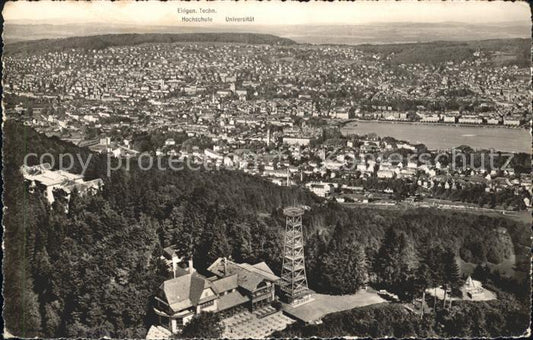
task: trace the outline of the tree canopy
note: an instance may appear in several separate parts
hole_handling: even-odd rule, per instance
[[[204,312],[196,316],[188,323],[184,327],[180,335],[180,338],[195,338],[214,339],[222,337],[223,327],[220,321],[220,315],[215,313]]]
[[[529,274],[529,248],[530,226],[504,218],[442,212],[435,209],[389,210],[344,207],[333,202],[327,202],[298,187],[280,187],[262,179],[234,171],[142,170],[132,164],[131,168],[114,171],[107,177],[106,158],[55,138],[48,138],[17,122],[7,120],[4,125],[4,196],[5,212],[4,289],[6,330],[19,337],[144,337],[148,328],[154,321],[151,305],[155,291],[168,275],[160,257],[164,247],[176,245],[179,251],[194,257],[195,265],[200,273],[218,256],[229,256],[239,262],[255,263],[265,261],[276,273],[280,273],[284,224],[282,208],[295,202],[312,207],[304,216],[306,268],[310,287],[318,292],[333,294],[352,293],[368,282],[392,286],[394,282],[405,283],[406,287],[417,286],[418,269],[424,264],[433,282],[442,284],[444,268],[454,277],[455,269],[444,261],[443,251],[449,249],[448,259],[469,251],[473,255],[488,244],[495,249],[515,249],[494,252],[494,260],[502,260],[512,253],[521,260],[519,269]],[[47,152],[54,154],[56,164],[61,153],[79,154],[84,161],[91,157],[84,179],[103,178],[105,188],[95,196],[72,194],[67,215],[62,202],[50,207],[42,195],[28,192],[19,169],[28,152],[34,152],[39,156]],[[473,263],[484,263],[489,256],[486,248],[483,253],[471,256]],[[506,285],[515,294],[525,290],[526,285]],[[70,172],[81,173],[83,167],[77,160]],[[505,230],[509,240],[502,241],[499,230]],[[411,295],[419,295],[420,286],[433,284],[422,282]],[[505,281],[494,279],[495,285]],[[38,157],[30,159],[37,165]]]

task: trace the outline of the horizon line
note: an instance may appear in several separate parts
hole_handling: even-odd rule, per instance
[[[219,23],[208,25],[171,24],[145,23],[129,23],[125,21],[97,21],[75,22],[54,22],[54,19],[39,19],[35,20],[27,19],[14,19],[12,20],[4,20],[4,25],[8,24],[29,25],[39,25],[43,24],[54,25],[77,25],[102,24],[126,26],[134,26],[181,27],[195,28],[196,27],[231,26],[277,26],[275,27],[284,26],[357,26],[370,25],[393,24],[428,24],[432,25],[447,24],[458,24],[478,26],[486,26],[502,24],[523,25],[532,25],[532,20],[520,20],[518,21],[508,20],[489,22],[474,22],[447,20],[443,21],[379,21],[356,23],[343,23],[339,22],[323,23],[283,23],[261,24],[245,24],[223,23]]]

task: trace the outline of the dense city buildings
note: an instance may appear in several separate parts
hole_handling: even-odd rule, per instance
[[[22,119],[39,131],[114,157],[138,157],[143,151],[158,157],[169,157],[238,170],[266,177],[281,185],[302,185],[319,195],[342,202],[387,202],[388,191],[397,191],[390,182],[398,180],[410,187],[409,196],[444,196],[434,191],[440,188],[450,192],[445,197],[472,187],[490,193],[504,190],[520,198],[499,208],[522,209],[531,203],[530,174],[514,171],[514,162],[505,168],[465,166],[451,170],[450,154],[447,162],[394,161],[386,157],[394,152],[417,154],[427,150],[414,143],[339,134],[344,122],[355,119],[417,124],[441,124],[518,127],[528,125],[528,97],[529,72],[528,68],[493,62],[499,51],[477,48],[461,62],[445,61],[438,63],[393,63],[394,52],[371,52],[363,47],[353,46],[260,45],[199,43],[145,44],[133,46],[119,46],[100,49],[65,49],[61,51],[42,51],[5,56],[6,67],[12,71],[5,75],[4,88],[8,99],[7,112]],[[373,178],[384,182],[378,191],[368,180]],[[359,193],[347,188],[355,186],[366,189]],[[499,204],[490,204],[491,197],[484,199],[493,209]]]
[[[196,338],[258,339],[269,338],[422,338],[515,337],[530,334],[532,165],[531,154],[531,49],[529,8],[518,2],[456,2],[451,3],[423,2],[325,3],[303,4],[267,2],[242,3],[200,2],[120,3],[30,2],[6,3],[7,32],[3,63],[3,136],[4,313],[6,337],[35,338],[155,339]],[[76,24],[47,23],[57,7]]]

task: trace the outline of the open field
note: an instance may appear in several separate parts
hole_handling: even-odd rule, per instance
[[[323,294],[313,294],[313,301],[304,304],[296,307],[292,307],[288,305],[283,305],[284,312],[303,321],[310,322],[317,321],[326,315],[332,313],[351,309],[364,306],[387,302],[375,292],[369,289],[370,290],[359,290],[356,294],[350,295],[342,295],[338,296]]]

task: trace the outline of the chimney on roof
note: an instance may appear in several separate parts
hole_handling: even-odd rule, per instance
[[[193,264],[193,260],[192,256],[191,256],[188,261],[188,272],[192,274],[193,272],[194,274],[195,270]]]
[[[225,277],[227,274],[227,261],[226,257],[223,257],[222,259],[224,274]]]
[[[180,261],[180,259],[176,253],[175,251],[172,255],[172,263],[173,277],[176,278],[177,271],[178,265],[178,264]]]

